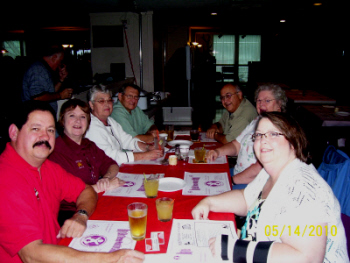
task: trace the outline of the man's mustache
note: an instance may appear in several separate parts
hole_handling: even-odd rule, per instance
[[[45,146],[49,148],[50,151],[52,147],[51,146],[48,141],[40,141],[36,142],[33,146],[33,148],[37,146],[39,146],[45,144]]]

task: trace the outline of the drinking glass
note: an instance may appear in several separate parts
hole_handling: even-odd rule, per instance
[[[159,177],[157,176],[152,176],[152,174],[149,178],[145,179],[144,180],[144,185],[145,193],[148,199],[149,198],[153,198],[157,197],[158,193],[159,181]]]
[[[147,212],[148,208],[146,204],[138,202],[128,204],[127,208],[129,220],[130,230],[132,238],[133,239],[137,241],[142,240],[144,239],[146,234],[147,216]]]
[[[174,136],[174,125],[167,125],[166,127],[166,131],[168,135],[167,139],[168,141],[172,141]]]
[[[186,161],[188,159],[189,151],[189,146],[187,145],[180,145],[180,159],[184,161]]]
[[[194,141],[199,141],[199,131],[197,130],[191,130],[190,132],[191,140]]]
[[[172,199],[167,197],[163,197],[156,200],[156,206],[158,218],[159,221],[164,222],[170,221],[172,218],[172,214],[174,202],[174,199]]]
[[[160,133],[159,136],[159,143],[161,147],[161,149],[165,150],[164,149],[164,148],[166,145],[166,143],[168,135],[167,133]]]
[[[198,163],[204,163],[205,161],[206,149],[202,147],[198,147],[194,149],[195,161]]]

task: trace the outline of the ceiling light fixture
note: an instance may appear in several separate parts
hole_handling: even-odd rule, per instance
[[[212,12],[211,15],[214,16],[218,14],[216,12]]]
[[[323,4],[321,2],[317,2],[312,5],[316,6],[321,6]]]
[[[196,42],[192,42],[193,47],[194,46],[196,46],[200,43]]]
[[[285,23],[287,21],[285,19],[281,19],[280,22],[281,23]]]

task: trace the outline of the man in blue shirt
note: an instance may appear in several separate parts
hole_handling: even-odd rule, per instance
[[[49,102],[53,109],[57,112],[57,100],[61,100],[71,98],[73,90],[74,89],[68,88],[62,90],[61,87],[68,74],[65,65],[61,64],[64,58],[64,48],[60,45],[52,45],[43,50],[43,55],[42,59],[33,63],[24,74],[22,86],[22,101],[35,100],[45,101]],[[55,79],[55,74],[58,69],[58,78]]]
[[[131,84],[124,84],[121,88],[118,95],[118,101],[113,107],[113,111],[111,117],[119,123],[122,127],[125,132],[147,143],[151,143],[157,135],[157,128],[154,124],[142,110],[137,106],[140,94],[141,89],[137,85]]]

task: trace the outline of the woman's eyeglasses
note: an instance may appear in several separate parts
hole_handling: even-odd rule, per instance
[[[267,139],[274,139],[280,136],[284,136],[284,134],[283,133],[275,132],[267,132],[265,133],[256,133],[252,135],[252,140],[253,142],[258,141],[262,139],[264,136]]]
[[[268,104],[272,101],[276,99],[264,99],[266,100],[257,99],[256,102],[258,104],[260,104],[264,102],[266,104]]]
[[[105,103],[110,104],[112,104],[114,102],[113,99],[109,99],[105,100],[104,99],[101,99],[97,100],[93,100],[96,102],[100,104],[100,105],[104,105]]]

